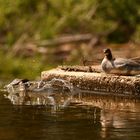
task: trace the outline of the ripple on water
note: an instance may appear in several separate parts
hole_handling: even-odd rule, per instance
[[[34,139],[40,140],[47,139],[63,140],[68,139],[84,140],[86,139],[90,140],[95,139],[105,139],[110,140],[115,139],[120,140],[124,139],[139,140],[140,138],[140,102],[138,101],[113,97],[97,96],[91,96],[91,94],[87,94],[88,96],[84,93],[79,93],[77,89],[77,94],[73,95],[71,103],[65,108],[52,108],[52,106],[32,105],[28,106],[26,105],[19,105],[21,106],[11,104],[10,100],[4,98],[3,93],[0,94],[0,139],[5,140],[10,140],[15,139],[13,140],[25,139],[29,140]],[[60,96],[55,96],[57,101],[57,98],[63,99]],[[56,94],[63,95],[58,93]]]

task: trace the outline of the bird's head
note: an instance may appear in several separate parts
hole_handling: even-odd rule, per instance
[[[107,49],[104,49],[103,51],[108,60],[112,60],[113,58],[111,51],[108,47]]]

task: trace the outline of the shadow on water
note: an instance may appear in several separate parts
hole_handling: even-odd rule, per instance
[[[140,103],[139,101],[121,98],[115,97],[108,97],[95,95],[95,96],[85,93],[79,93],[73,95],[71,102],[68,106],[64,107],[59,107],[55,110],[50,104],[44,105],[36,105],[38,104],[30,105],[13,105],[11,101],[3,96],[3,94],[1,91],[0,98],[0,140],[32,140],[30,139],[39,140],[45,140],[43,139],[52,140],[87,140],[92,139],[99,140],[97,139],[105,140],[103,139],[110,140],[120,140],[124,139],[129,140],[140,140]],[[59,95],[55,97],[60,98]],[[57,101],[58,104],[62,102]],[[69,93],[68,96],[69,99]]]

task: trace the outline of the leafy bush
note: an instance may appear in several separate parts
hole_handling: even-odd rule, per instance
[[[105,1],[97,0],[60,0],[58,3],[58,0],[23,0],[25,1],[17,0],[12,1],[10,0],[0,0],[0,10],[1,8],[0,17],[0,36],[2,36],[0,40],[2,42],[8,43],[10,45],[12,44],[24,33],[28,34],[31,38],[36,39],[42,39],[51,38],[58,35],[65,34],[70,33],[68,34],[81,33],[93,33],[93,34],[105,32],[110,31],[108,35],[106,36],[106,40],[110,41],[121,42],[128,42],[133,36],[133,41],[134,39],[133,35],[140,31],[136,29],[139,27],[140,11],[140,0],[109,0]]]

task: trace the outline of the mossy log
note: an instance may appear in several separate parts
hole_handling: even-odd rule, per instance
[[[90,92],[95,94],[120,96],[133,98],[140,99],[140,77],[132,76],[122,76],[107,74],[103,73],[99,67],[94,68],[91,70],[96,70],[91,72],[90,72],[88,67],[83,67],[84,66],[79,67],[76,68],[76,66],[74,67],[68,66],[70,67],[64,66],[63,67],[59,67],[55,69],[48,71],[43,71],[41,74],[41,78],[46,81],[55,78],[59,78],[67,80],[71,82],[74,86],[75,87],[79,88],[81,91]],[[81,72],[80,70],[81,67]]]

